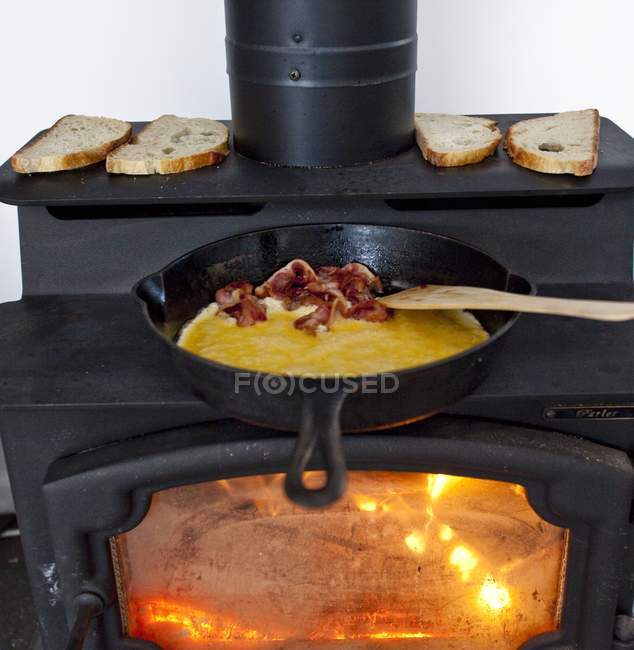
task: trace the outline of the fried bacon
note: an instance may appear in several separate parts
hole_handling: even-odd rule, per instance
[[[313,312],[295,321],[294,325],[296,329],[304,330],[314,334],[322,328],[330,329],[336,319],[338,314],[345,315],[346,309],[346,302],[339,298],[331,302],[322,301]]]
[[[345,317],[372,322],[382,322],[388,320],[391,315],[390,310],[378,301],[372,299],[365,302],[359,303],[349,308],[346,312]]]
[[[288,300],[292,300],[304,291],[306,286],[310,283],[318,280],[317,276],[311,266],[306,262],[299,259],[295,259],[272,275],[267,281],[255,289],[255,295],[260,298],[270,297],[284,301]]]
[[[260,321],[267,321],[266,309],[260,304],[255,296],[249,295],[244,298],[240,303],[226,310],[227,314],[235,318],[239,327],[249,327]]]
[[[349,283],[352,281],[362,281],[364,285],[380,293],[383,289],[380,278],[371,272],[369,268],[362,264],[356,263],[350,263],[343,267],[329,266],[319,267],[316,274],[324,281],[331,281],[341,285]]]
[[[316,272],[305,260],[295,259],[274,274],[265,282],[254,290],[249,282],[234,282],[216,292],[216,300],[220,310],[236,318],[239,326],[246,327],[266,319],[266,312],[258,300],[269,297],[282,301],[287,310],[293,311],[302,306],[315,305],[315,310],[309,314],[296,320],[294,324],[297,329],[314,333],[332,326],[338,316],[373,322],[383,322],[391,316],[391,312],[375,299],[375,293],[382,292],[383,288],[380,278],[372,273],[367,267],[359,263],[350,263],[343,267],[329,266],[319,267]]]
[[[253,294],[253,287],[249,282],[243,281],[238,281],[229,284],[223,288],[216,291],[215,296],[215,300],[221,310],[229,308],[239,304],[246,296]]]
[[[231,283],[225,287],[216,291],[215,298],[217,304],[220,312],[224,312],[228,315],[236,319],[238,327],[249,327],[253,325],[257,322],[267,320],[266,311],[253,294],[253,285],[245,281],[239,281]]]
[[[359,263],[351,263],[343,267],[322,267],[317,270],[318,276],[324,281],[336,285],[347,301],[354,305],[374,300],[373,292],[381,293],[383,289],[380,278],[372,273],[367,267]]]

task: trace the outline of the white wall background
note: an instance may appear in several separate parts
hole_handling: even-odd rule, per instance
[[[80,0],[2,0],[0,10],[0,51],[3,63],[0,84],[0,159],[5,160],[36,131],[47,126],[63,114],[77,112],[144,121],[166,111],[189,116],[231,117],[224,57],[224,13],[222,0],[110,0],[103,2]],[[595,106],[634,135],[634,49],[632,45],[634,2],[625,0],[419,0],[420,67],[417,92],[417,110],[471,113],[546,112]],[[0,205],[0,302],[20,297],[17,227],[14,209]]]

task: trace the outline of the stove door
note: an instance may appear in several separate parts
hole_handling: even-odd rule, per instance
[[[168,650],[269,648],[424,649],[610,648],[633,484],[633,469],[625,454],[563,435],[482,422],[440,417],[394,431],[345,438],[351,485],[344,499],[326,510],[305,511],[285,499],[281,477],[294,440],[230,421],[153,435],[58,462],[45,487],[69,622],[76,611],[76,595],[86,589],[99,590],[112,600],[86,647],[123,648],[159,647]],[[316,484],[324,477],[314,470],[307,479]]]
[[[302,510],[285,498],[282,474],[226,479],[159,491],[153,497],[148,514],[135,529],[112,538],[113,559],[118,569],[117,591],[126,636],[153,642],[166,650],[195,650],[199,648],[457,648],[514,650],[537,635],[560,630],[569,530],[548,523],[533,510],[522,486],[504,482],[416,472],[391,472],[351,471],[348,492],[336,505],[322,511]],[[307,479],[318,483],[321,477],[316,473]]]

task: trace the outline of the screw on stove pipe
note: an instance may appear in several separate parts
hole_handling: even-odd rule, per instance
[[[298,69],[292,69],[289,74],[289,78],[293,81],[299,81],[301,78],[301,71]]]

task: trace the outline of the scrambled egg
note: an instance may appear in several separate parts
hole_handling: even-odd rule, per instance
[[[198,314],[182,331],[178,344],[185,349],[207,359],[246,370],[273,374],[347,376],[371,375],[382,372],[390,372],[433,362],[461,352],[486,340],[489,336],[474,316],[467,312],[455,311],[396,311],[393,318],[385,322],[373,323],[360,320],[338,319],[330,330],[313,335],[294,328],[293,321],[314,310],[312,306],[301,307],[294,311],[286,311],[280,302],[267,297],[266,302],[268,320],[245,328],[237,327],[235,319],[219,314],[217,306],[213,304]]]

